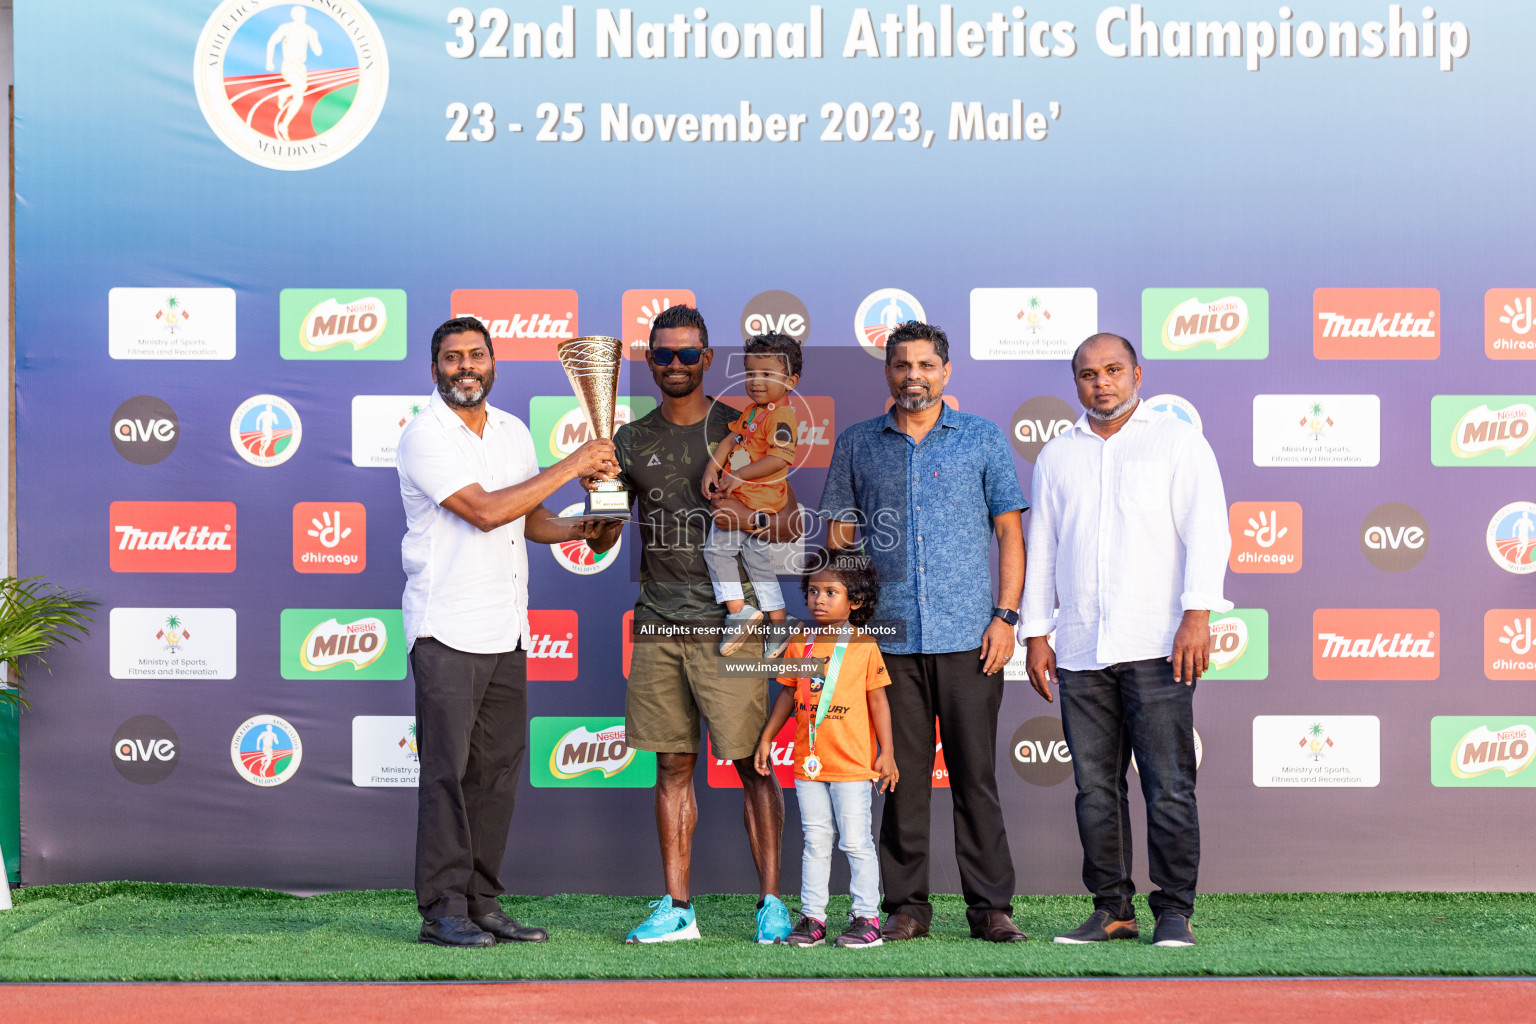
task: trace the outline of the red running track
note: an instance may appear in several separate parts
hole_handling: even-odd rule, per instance
[[[1523,980],[1393,979],[986,980],[726,981],[317,984],[17,984],[0,986],[5,1020],[41,1024],[81,1021],[144,1024],[237,1020],[274,1024],[388,1024],[427,1019],[536,1022],[595,1021],[609,1022],[682,1021],[693,1024],[778,1024],[804,1017],[932,1024],[956,1020],[986,1022],[1047,1021],[1051,1024],[1104,1024],[1108,1022],[1218,1021],[1269,1024],[1328,1021],[1338,1024],[1449,1024],[1526,1021],[1536,1017],[1536,982]]]

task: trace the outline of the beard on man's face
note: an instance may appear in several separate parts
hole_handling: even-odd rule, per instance
[[[451,405],[463,408],[473,408],[483,403],[491,391],[495,377],[494,369],[488,374],[484,375],[472,370],[461,370],[450,376],[439,374],[437,384],[438,393]],[[467,393],[456,386],[459,381],[477,380],[479,386]]]

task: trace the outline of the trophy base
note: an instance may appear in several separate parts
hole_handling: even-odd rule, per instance
[[[594,491],[587,494],[586,507],[582,513],[573,516],[555,517],[550,521],[562,523],[585,521],[627,521],[632,513],[629,504],[629,496],[627,491],[620,489],[611,491]]]

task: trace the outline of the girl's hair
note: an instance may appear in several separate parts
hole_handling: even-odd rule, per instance
[[[843,549],[829,550],[824,548],[816,552],[801,580],[802,595],[807,595],[812,576],[819,574],[831,575],[845,587],[851,607],[849,621],[855,626],[862,626],[873,619],[878,600],[878,578],[871,559],[867,555]]]

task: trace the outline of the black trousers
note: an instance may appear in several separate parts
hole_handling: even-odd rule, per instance
[[[421,638],[412,649],[420,775],[415,881],[419,909],[423,917],[480,916],[500,908],[496,898],[505,891],[498,877],[505,850],[526,744],[527,688],[527,651],[519,650],[502,654],[474,654],[456,650],[434,639]]]
[[[995,772],[997,719],[1003,694],[1003,673],[983,674],[978,650],[943,654],[883,655],[891,683],[887,690],[900,783],[885,799],[878,851],[885,890],[882,908],[886,914],[905,912],[927,926],[932,919],[928,870],[931,796],[935,746],[934,721],[938,718],[952,795],[956,852],[969,921],[975,934],[988,911],[1012,912],[1015,876],[998,795]]]

